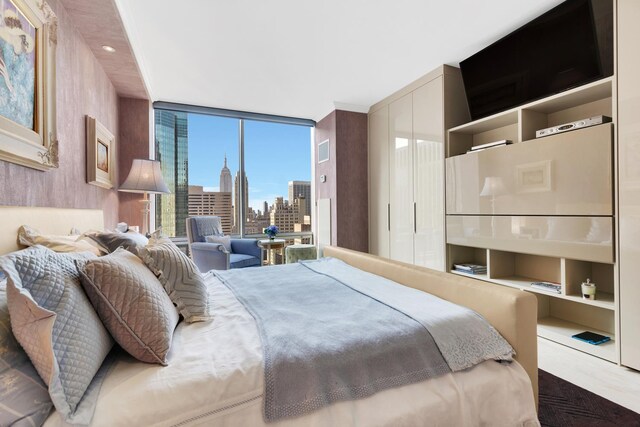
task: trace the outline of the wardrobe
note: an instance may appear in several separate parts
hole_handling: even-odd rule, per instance
[[[370,204],[369,251],[373,254],[442,271],[446,269],[444,199],[445,130],[469,120],[461,75],[457,68],[443,65],[372,106],[369,113],[369,198]]]

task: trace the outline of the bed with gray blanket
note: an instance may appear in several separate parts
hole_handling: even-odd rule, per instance
[[[181,322],[175,330],[167,367],[152,366],[134,360],[126,354],[119,355],[101,387],[91,427],[104,427],[132,425],[157,426],[267,426],[271,427],[330,426],[452,425],[459,426],[494,425],[539,426],[527,356],[535,340],[535,306],[525,292],[479,287],[476,281],[382,260],[369,255],[332,248],[324,249],[337,257],[299,264],[209,273],[205,275],[213,321],[188,324]],[[50,416],[44,427],[65,426],[57,412]],[[464,303],[476,311],[448,301],[472,298]],[[413,288],[420,286],[433,289],[433,295]]]
[[[472,310],[352,267],[336,258],[324,258],[319,260],[268,268],[237,271],[219,271],[214,273],[234,294],[255,319],[263,346],[265,383],[264,408],[265,420],[272,421],[303,415],[335,402],[366,397],[384,389],[401,386],[469,368],[490,359],[506,363],[512,362],[513,349],[486,320]]]

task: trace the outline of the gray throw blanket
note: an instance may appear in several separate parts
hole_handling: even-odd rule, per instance
[[[326,258],[321,260],[273,267],[214,272],[217,276],[235,295],[256,320],[263,347],[265,368],[264,416],[267,422],[302,415],[338,401],[362,398],[382,390],[417,382],[472,366],[489,359],[510,360],[514,351],[505,340],[477,313],[435,297],[354,268],[336,259]]]

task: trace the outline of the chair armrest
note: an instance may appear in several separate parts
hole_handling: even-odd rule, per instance
[[[262,249],[258,245],[256,239],[231,239],[231,247],[233,253],[249,255],[253,256],[260,259],[262,255]]]
[[[224,245],[220,243],[200,242],[195,242],[191,244],[191,249],[193,253],[193,251],[212,252],[221,252],[227,254],[228,252],[224,247]]]
[[[225,270],[229,268],[229,253],[225,250],[223,245],[216,243],[195,242],[191,244],[191,256],[198,269],[203,273],[213,269],[218,270]]]

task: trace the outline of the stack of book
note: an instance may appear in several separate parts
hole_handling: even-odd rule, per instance
[[[467,263],[462,264],[454,264],[454,270],[458,272],[462,272],[462,273],[475,275],[482,274],[487,274],[487,269],[486,265],[479,265]]]
[[[496,141],[483,144],[475,146],[472,146],[470,150],[467,151],[467,153],[475,152],[487,149],[492,148],[509,145],[509,144],[513,144],[511,140],[498,140],[500,141]]]
[[[532,284],[531,282],[531,287],[547,292],[560,294],[561,292],[561,285],[556,283],[546,282],[533,282]]]

